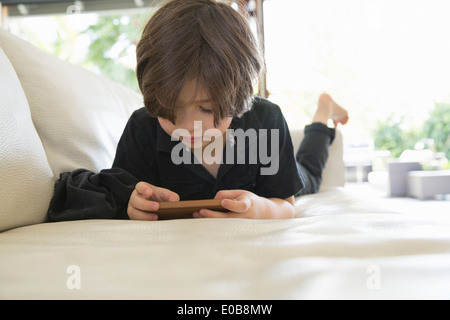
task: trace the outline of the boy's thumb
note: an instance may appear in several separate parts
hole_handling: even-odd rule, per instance
[[[215,198],[216,199],[234,199],[238,197],[242,192],[242,190],[222,190],[218,192],[217,191]]]
[[[150,184],[149,184],[145,182],[139,182],[136,186],[135,188],[138,193],[145,197],[149,197],[153,194],[153,190]]]
[[[180,198],[178,194],[172,191],[168,190],[167,191],[167,200],[171,202],[178,201],[180,200]]]

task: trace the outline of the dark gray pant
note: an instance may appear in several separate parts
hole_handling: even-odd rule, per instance
[[[322,175],[328,157],[330,144],[332,143],[335,137],[335,129],[327,127],[327,126],[321,123],[314,123],[305,127],[305,134],[298,151],[296,155],[297,165],[300,176],[305,187],[294,196],[316,193],[319,189],[322,181]]]

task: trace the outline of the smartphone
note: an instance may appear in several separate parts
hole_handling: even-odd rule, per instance
[[[153,213],[158,214],[158,219],[160,220],[177,219],[192,218],[192,214],[202,209],[207,209],[224,212],[228,211],[221,204],[222,199],[210,199],[206,200],[189,200],[185,201],[163,202],[159,202],[159,209]]]

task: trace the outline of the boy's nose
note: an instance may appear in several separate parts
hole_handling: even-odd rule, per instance
[[[183,123],[183,128],[187,129],[191,135],[192,136],[194,136],[194,132],[196,134],[198,134],[198,130],[201,130],[202,128],[202,122],[199,120],[193,120],[184,124]]]
[[[177,127],[180,127],[187,130],[192,134],[193,134],[195,129],[201,128],[202,124],[201,120],[200,119],[196,119],[192,112],[190,112],[187,110],[183,110],[183,112],[181,112],[177,115],[177,119],[176,123]]]
[[[177,127],[182,128],[188,130],[191,134],[194,133],[195,125],[196,121],[195,120],[191,115],[187,114],[183,114],[182,116],[177,116],[177,121],[176,122]]]

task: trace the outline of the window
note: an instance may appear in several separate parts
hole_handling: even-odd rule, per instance
[[[439,138],[430,136],[431,119],[447,121],[438,114],[450,109],[450,2],[446,0],[339,0],[264,0],[264,42],[267,71],[266,84],[270,100],[280,105],[291,128],[301,128],[311,121],[320,93],[327,92],[340,104],[349,110],[351,119],[348,125],[341,127],[347,144],[390,148],[392,155],[397,156],[406,148],[414,148],[416,142],[429,138],[442,140],[436,144],[437,150],[450,156],[449,124],[444,123]],[[54,15],[32,15],[33,6],[11,7],[9,25],[12,32],[21,36],[41,48],[66,60],[107,76],[137,90],[134,49],[144,26],[159,0],[129,1],[132,7],[141,2],[140,8],[111,11],[97,11],[92,7],[91,13],[77,13],[65,9]],[[246,3],[246,8],[252,15],[251,24],[256,33],[256,1],[226,0],[239,10],[239,4]],[[109,0],[107,7],[126,4],[121,1]],[[88,8],[99,2],[94,2],[82,2]]]
[[[154,11],[154,7],[134,9],[124,9],[120,11],[104,11],[84,13],[73,11],[49,15],[11,16],[8,20],[8,26],[11,32],[23,38],[36,46],[69,62],[80,65],[96,73],[110,78],[138,91],[138,86],[135,71],[135,48],[147,20]]]
[[[351,122],[342,128],[347,142],[362,143],[373,140],[377,123],[399,119],[403,131],[420,125],[427,119],[437,103],[450,102],[450,2],[446,0],[378,0],[370,1],[348,0],[265,0],[264,5],[265,50],[267,66],[267,87],[270,93],[269,98],[281,106],[291,127],[301,127],[310,121],[320,93],[326,90],[339,103],[350,111]]]

